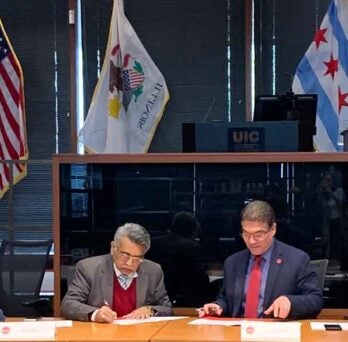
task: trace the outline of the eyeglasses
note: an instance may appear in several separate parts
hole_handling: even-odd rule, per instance
[[[250,233],[243,230],[241,231],[240,236],[244,239],[249,240],[252,236],[254,240],[262,240],[265,236],[265,235],[271,231],[271,229],[267,230],[261,230],[254,233]]]
[[[126,252],[120,251],[119,251],[116,246],[115,248],[120,259],[124,262],[128,262],[130,259],[132,263],[133,262],[140,263],[144,261],[144,256],[134,256]]]

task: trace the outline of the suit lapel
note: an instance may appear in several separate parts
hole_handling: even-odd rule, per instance
[[[100,274],[101,284],[101,293],[103,297],[103,301],[104,299],[111,307],[113,303],[113,289],[114,273],[115,273],[111,256],[107,258],[105,263],[101,269],[100,270],[101,276]]]
[[[148,276],[145,271],[145,267],[144,263],[142,263],[137,271],[138,275],[136,279],[136,302],[137,308],[146,304],[146,290],[148,287],[148,280],[149,282]]]
[[[239,314],[240,309],[242,305],[242,301],[244,296],[244,286],[250,254],[246,249],[238,261],[239,262],[235,265],[236,269],[235,288],[235,292],[234,297],[236,300],[233,306],[233,311],[232,316],[235,317]]]
[[[274,238],[274,243],[272,255],[271,256],[267,279],[265,289],[264,306],[266,310],[271,304],[271,295],[273,292],[274,285],[278,276],[280,270],[283,264],[284,260],[283,261],[281,250],[280,250],[278,241]]]

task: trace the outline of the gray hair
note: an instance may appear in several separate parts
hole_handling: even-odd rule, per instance
[[[151,242],[149,233],[147,232],[145,228],[138,224],[134,223],[125,223],[125,224],[119,227],[116,231],[114,235],[114,241],[118,247],[122,238],[126,237],[132,242],[144,248],[144,253],[146,253],[150,248]]]
[[[267,223],[270,228],[275,222],[275,214],[273,209],[268,202],[259,200],[254,200],[250,202],[242,209],[241,214],[241,221],[257,221]]]

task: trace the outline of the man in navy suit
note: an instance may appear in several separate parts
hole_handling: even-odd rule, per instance
[[[255,259],[260,259],[261,277],[258,289],[257,313],[254,318],[267,318],[296,319],[316,317],[320,312],[323,303],[322,294],[322,289],[316,274],[309,263],[310,259],[306,253],[298,249],[283,243],[275,239],[276,225],[274,212],[272,208],[267,202],[255,200],[247,204],[241,212],[241,235],[248,249],[233,254],[227,258],[224,265],[224,279],[223,286],[215,302],[206,304],[199,312],[199,316],[210,315],[240,317],[249,317],[244,314],[251,270]]]

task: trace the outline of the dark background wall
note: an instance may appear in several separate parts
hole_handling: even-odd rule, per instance
[[[14,187],[13,193],[8,192],[0,201],[0,238],[9,237],[35,238],[48,236],[52,236],[52,202],[51,157],[54,152],[69,152],[70,146],[70,123],[69,112],[70,98],[68,16],[68,0],[32,0],[28,1],[14,0],[1,0],[0,5],[0,16],[12,46],[21,64],[24,76],[27,134],[29,156],[28,175]]]
[[[181,152],[181,123],[186,122],[202,122],[211,106],[206,122],[217,121],[240,120],[245,118],[245,26],[245,6],[249,1],[233,0],[125,0],[125,12],[146,48],[166,79],[171,97],[150,147],[150,152]],[[30,163],[27,177],[14,187],[12,200],[6,195],[0,202],[0,219],[1,231],[5,236],[12,228],[27,235],[30,229],[51,234],[51,171],[50,158],[53,153],[70,152],[70,78],[69,74],[70,56],[68,12],[68,0],[2,0],[0,4],[1,18],[22,66],[25,80],[27,127]],[[272,92],[272,77],[276,79],[275,92],[283,93],[289,89],[291,82],[289,78],[295,71],[296,65],[308,46],[329,2],[328,0],[291,1],[283,0],[255,0],[255,50],[256,94]],[[87,109],[97,78],[98,64],[102,65],[108,32],[112,4],[112,0],[83,0],[82,4],[84,65]],[[276,67],[275,77],[271,67],[274,60]],[[228,87],[232,98],[228,101]],[[277,51],[273,57],[273,45]]]

